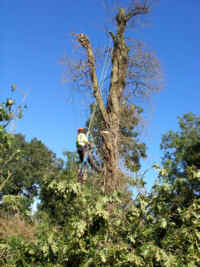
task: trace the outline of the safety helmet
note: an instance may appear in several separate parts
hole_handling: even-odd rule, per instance
[[[78,130],[78,133],[83,132],[84,132],[84,128],[78,128],[77,132]]]
[[[78,128],[78,133],[85,133],[86,134],[87,133],[87,129],[85,128]]]

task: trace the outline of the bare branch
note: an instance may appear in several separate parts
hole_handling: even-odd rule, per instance
[[[163,86],[163,76],[161,71],[161,67],[159,61],[153,52],[149,50],[147,46],[143,43],[133,40],[129,40],[129,46],[131,51],[129,54],[129,58],[127,71],[126,82],[126,94],[130,94],[130,100],[134,97],[135,99],[139,97],[141,101],[142,100],[147,99],[152,93],[160,90]]]
[[[93,88],[93,94],[98,104],[103,117],[106,123],[108,120],[107,112],[106,110],[101,93],[98,85],[98,81],[96,71],[95,64],[95,60],[93,52],[88,36],[84,34],[77,34],[76,36],[79,42],[84,49],[86,49],[88,56],[88,61],[90,76]]]
[[[146,4],[146,0],[144,5],[138,5],[135,7],[129,10],[130,11],[126,14],[125,19],[127,23],[131,18],[132,18],[138,15],[147,14],[149,12],[149,8]]]

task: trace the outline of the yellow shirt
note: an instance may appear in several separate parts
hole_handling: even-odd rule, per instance
[[[79,146],[86,146],[84,145],[88,144],[88,140],[87,136],[83,133],[79,133],[77,136],[76,140],[76,144]]]

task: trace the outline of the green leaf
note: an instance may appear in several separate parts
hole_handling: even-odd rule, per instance
[[[32,249],[31,249],[28,251],[30,255],[34,255],[35,253],[36,252]]]
[[[167,226],[167,222],[165,218],[162,219],[160,224],[161,228],[165,229]]]

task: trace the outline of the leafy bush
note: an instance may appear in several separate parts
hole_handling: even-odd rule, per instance
[[[58,173],[49,172],[43,177],[40,189],[40,204],[38,210],[34,216],[25,211],[22,196],[4,196],[3,201],[10,215],[6,218],[1,216],[0,223],[0,263],[4,266],[64,266],[75,267],[80,266],[84,267],[112,266],[159,267],[200,266],[200,200],[199,196],[200,172],[196,165],[190,164],[184,166],[179,175],[175,179],[173,163],[173,169],[164,161],[164,168],[154,167],[159,171],[158,180],[149,194],[140,194],[127,205],[124,205],[124,192],[117,191],[109,195],[104,194],[103,188],[94,188],[86,185],[82,185],[77,182],[77,169],[72,159],[68,163],[66,169],[60,169]],[[186,155],[182,153],[184,161]],[[12,212],[17,215],[11,217]],[[179,164],[181,160],[179,156]]]

